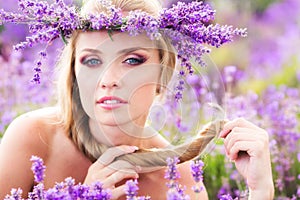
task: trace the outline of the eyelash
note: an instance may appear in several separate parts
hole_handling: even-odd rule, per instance
[[[142,56],[137,56],[135,57],[131,57],[124,60],[123,63],[133,66],[136,66],[141,64],[145,62],[146,60],[146,58]],[[136,63],[130,63],[130,61],[134,61]]]
[[[122,63],[132,66],[137,66],[143,63],[147,60],[144,56],[143,56],[136,55],[125,59]],[[102,64],[102,61],[100,59],[93,57],[85,57],[80,60],[81,64],[85,65],[92,68],[95,67],[96,67]],[[134,63],[131,62],[133,61]]]
[[[93,57],[89,58],[83,58],[81,61],[82,64],[87,66],[90,67],[96,67],[100,65],[101,63],[102,65],[102,61],[100,59]],[[95,62],[95,61],[98,63],[90,63],[93,61]]]

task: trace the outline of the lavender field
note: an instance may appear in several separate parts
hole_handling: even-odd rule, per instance
[[[204,59],[208,62],[206,67],[195,67],[195,74],[188,77],[186,81],[187,89],[184,93],[182,101],[178,102],[169,97],[164,103],[155,103],[149,118],[149,123],[174,144],[178,144],[193,136],[202,125],[216,118],[223,117],[230,119],[241,117],[249,120],[263,128],[269,133],[275,195],[276,200],[300,199],[300,55],[300,0],[265,0],[261,1],[207,0],[217,12],[215,21],[222,24],[231,24],[236,27],[247,28],[248,34],[247,38],[238,38],[232,43],[220,48],[212,49],[212,54]],[[48,48],[48,60],[42,65],[41,84],[36,84],[31,81],[36,60],[36,55],[43,47],[37,47],[17,52],[12,50],[12,46],[25,39],[28,32],[26,26],[18,25],[0,25],[0,140],[10,122],[19,115],[30,110],[55,104],[55,61],[64,43],[58,40],[53,42]],[[233,199],[240,196],[247,188],[244,180],[240,177],[233,164],[226,157],[221,140],[217,140],[201,157],[204,163],[203,172],[204,183],[211,199],[225,199],[224,195],[228,195],[227,199]],[[17,0],[1,1],[0,7],[9,10],[16,10]],[[169,6],[176,1],[166,1],[164,5]]]

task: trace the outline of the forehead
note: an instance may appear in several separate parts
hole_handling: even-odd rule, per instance
[[[154,48],[156,47],[153,41],[148,38],[145,34],[140,34],[136,36],[130,36],[128,33],[114,32],[110,34],[105,30],[101,31],[83,32],[80,32],[76,42],[76,52],[79,52],[85,48],[98,49],[104,52],[116,52],[125,48],[133,48],[137,47],[148,48]]]

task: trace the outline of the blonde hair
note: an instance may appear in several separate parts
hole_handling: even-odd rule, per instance
[[[105,151],[106,147],[103,145],[98,143],[92,135],[90,131],[88,122],[89,118],[82,107],[77,83],[74,70],[76,41],[80,32],[78,31],[73,33],[72,37],[62,53],[60,61],[58,65],[59,69],[59,77],[57,86],[58,92],[58,103],[61,114],[61,122],[63,123],[68,135],[82,152],[92,161],[94,161]],[[162,67],[161,80],[161,85],[167,85],[171,78],[176,62],[174,50],[170,42],[167,38],[163,37],[164,38],[157,42]],[[141,10],[154,16],[158,16],[161,6],[158,0],[111,0],[112,4],[119,8],[124,12],[128,12],[132,10]],[[80,14],[84,15],[92,13],[96,14],[107,10],[96,0],[87,0],[84,4]],[[129,157],[128,160],[137,160],[133,157]],[[139,163],[140,166],[143,166],[143,163]],[[211,135],[208,140],[211,141]],[[146,152],[146,154],[150,153],[154,152]],[[153,156],[149,155],[155,160]]]

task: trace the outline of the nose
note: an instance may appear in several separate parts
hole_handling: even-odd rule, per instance
[[[120,85],[116,82],[111,82],[107,83],[102,81],[101,82],[100,84],[101,88],[105,89],[106,88],[118,88],[119,86]]]
[[[112,66],[111,66],[106,69],[106,70],[103,74],[103,75],[99,83],[99,84],[102,89],[106,89],[119,88],[121,85],[120,75],[116,69]]]

